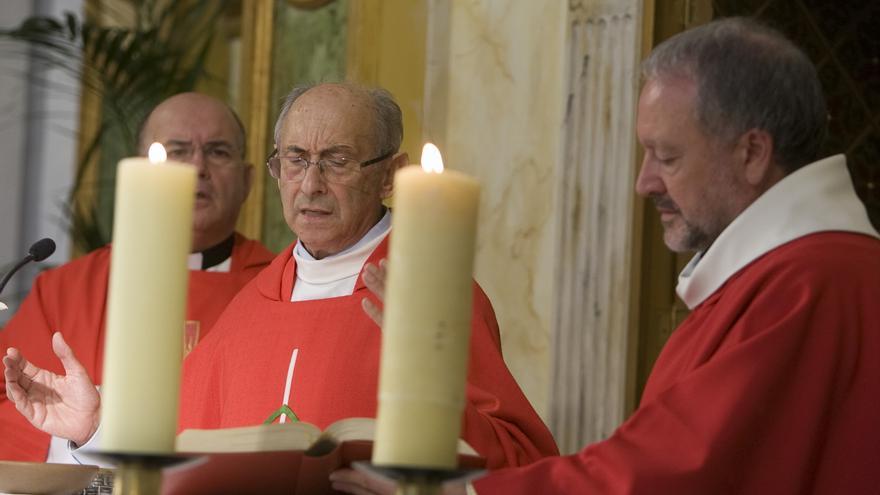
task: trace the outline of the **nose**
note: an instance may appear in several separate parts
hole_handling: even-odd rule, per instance
[[[208,178],[210,175],[210,170],[207,161],[203,152],[200,148],[195,148],[192,153],[188,161],[195,166],[198,174],[198,178]]]
[[[320,167],[317,162],[309,165],[305,172],[305,174],[300,185],[300,191],[309,196],[325,193],[327,185],[326,183]]]
[[[643,197],[648,197],[665,194],[665,187],[662,180],[657,173],[657,167],[653,160],[650,159],[650,153],[646,151],[642,163],[635,185],[635,189],[638,194]]]

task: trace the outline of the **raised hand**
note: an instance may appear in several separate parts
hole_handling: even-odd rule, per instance
[[[386,259],[381,259],[378,266],[371,264],[367,264],[364,269],[363,280],[368,289],[376,295],[380,302],[384,300],[384,296],[387,270]],[[365,297],[362,301],[362,307],[365,313],[380,327],[382,327],[383,317],[383,310]]]
[[[61,376],[33,365],[15,348],[9,348],[3,358],[7,395],[22,415],[37,428],[52,435],[71,440],[78,445],[84,444],[96,431],[99,419],[100,396],[85,369],[78,361],[60,333],[56,332],[52,339],[53,352],[59,357],[65,370],[65,376]]]

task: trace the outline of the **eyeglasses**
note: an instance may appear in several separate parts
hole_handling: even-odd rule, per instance
[[[345,180],[355,175],[363,168],[387,159],[393,155],[393,150],[378,157],[362,162],[343,156],[331,156],[320,158],[314,161],[308,160],[304,154],[295,154],[279,156],[277,148],[267,158],[266,164],[272,177],[278,180],[289,181],[302,181],[305,177],[309,166],[316,165],[324,178],[330,180]]]
[[[186,145],[179,145],[171,144],[166,146],[166,151],[168,159],[187,163],[193,163],[196,150],[200,151],[205,162],[211,166],[220,168],[229,167],[241,162],[237,154],[238,150],[232,146],[220,143],[222,144],[209,144],[199,148]]]

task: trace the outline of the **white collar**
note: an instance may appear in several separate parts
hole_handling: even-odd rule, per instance
[[[385,216],[374,226],[354,245],[336,254],[317,260],[306,249],[298,240],[293,249],[293,255],[296,261],[296,273],[297,278],[312,284],[325,284],[337,281],[350,276],[359,274],[369,256],[391,229],[391,217],[390,210],[386,210]]]
[[[860,233],[875,237],[880,237],[871,224],[863,205],[856,195],[846,164],[845,155],[835,155],[807,165],[790,174],[769,189],[750,205],[727,226],[707,251],[699,253],[689,262],[679,276],[676,291],[690,310],[696,307],[721,287],[728,279],[754,260],[785,243],[809,234],[827,231],[840,231]]]
[[[218,272],[229,272],[231,269],[231,256],[219,263],[206,269],[202,269],[203,259],[203,252],[189,253],[187,262],[189,270],[197,271]]]

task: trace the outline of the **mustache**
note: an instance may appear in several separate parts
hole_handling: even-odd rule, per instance
[[[656,209],[661,210],[671,210],[676,212],[680,211],[677,205],[669,196],[652,196],[651,199],[654,203]]]

